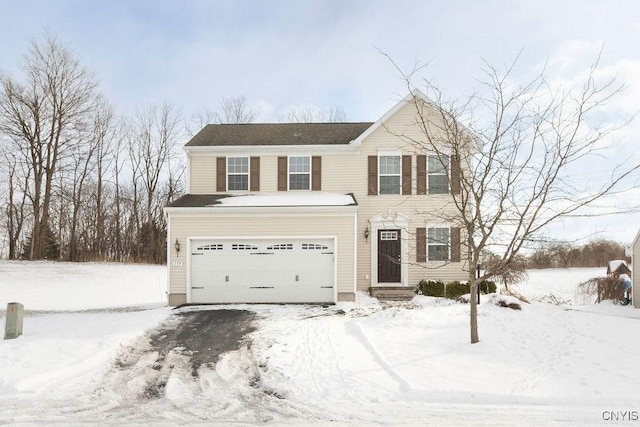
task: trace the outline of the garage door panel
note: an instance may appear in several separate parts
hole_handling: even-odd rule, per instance
[[[335,266],[333,251],[334,239],[227,239],[223,240],[202,240],[192,241],[191,270],[191,302],[203,303],[318,302],[335,302],[334,284]]]

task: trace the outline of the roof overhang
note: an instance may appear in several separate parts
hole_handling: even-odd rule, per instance
[[[229,194],[207,195],[185,195],[165,208],[165,212],[169,214],[242,214],[266,213],[273,214],[302,213],[310,213],[323,214],[356,212],[359,207],[353,194],[330,193],[320,192],[310,192],[300,193],[284,192],[277,193],[241,194],[237,195]]]
[[[359,153],[360,147],[356,146],[351,144],[311,145],[245,145],[241,146],[237,145],[233,146],[184,146],[183,149],[187,154],[194,153],[209,153],[216,154],[220,153],[229,154],[239,154],[246,155],[249,153],[254,156],[261,156],[279,154],[284,154],[289,155],[293,153],[298,153],[303,154],[307,153],[312,154],[339,154],[339,155],[351,153],[355,154]]]

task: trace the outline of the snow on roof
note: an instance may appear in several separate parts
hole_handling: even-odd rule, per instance
[[[612,271],[616,271],[621,265],[627,266],[627,265],[626,261],[622,260],[611,260],[608,265],[609,267],[609,271],[614,272]]]
[[[288,193],[269,193],[231,196],[219,198],[214,206],[237,207],[272,207],[295,206],[348,206],[357,204],[352,194],[326,193],[322,192],[300,193]]]

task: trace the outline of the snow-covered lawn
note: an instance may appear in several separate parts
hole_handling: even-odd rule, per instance
[[[172,370],[165,372],[154,365],[158,355],[150,352],[144,332],[172,318],[172,309],[163,306],[166,283],[165,267],[110,264],[0,263],[0,305],[13,300],[25,303],[24,337],[0,342],[0,423],[45,424],[143,424],[166,425],[200,424],[343,425],[541,425],[556,424],[587,425],[637,417],[640,412],[637,370],[640,354],[640,310],[612,304],[575,305],[577,283],[603,273],[605,269],[530,270],[529,280],[517,289],[534,302],[516,310],[495,306],[492,297],[484,296],[479,311],[480,344],[468,344],[468,305],[446,300],[418,296],[409,304],[382,304],[362,294],[356,303],[341,303],[331,307],[278,305],[229,306],[257,312],[257,330],[250,335],[250,344],[224,355],[213,369],[202,367],[195,378],[179,350],[167,355]],[[562,306],[535,301],[550,294],[568,303]],[[162,384],[157,395],[148,394],[151,384]]]

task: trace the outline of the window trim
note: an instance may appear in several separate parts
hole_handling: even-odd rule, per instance
[[[451,170],[451,155],[445,154],[426,154],[426,193],[434,195],[447,194],[451,194],[451,182],[450,184],[451,176],[450,178]],[[430,158],[436,157],[435,158],[443,157],[446,156],[448,160],[448,164],[445,173],[434,173],[430,171],[429,164]],[[430,179],[432,175],[435,176],[446,176],[446,183],[447,187],[445,192],[432,192],[430,185]]]
[[[226,191],[231,192],[249,192],[251,187],[251,171],[250,156],[226,156]],[[230,159],[246,159],[247,165],[247,173],[236,173],[238,172],[231,173],[230,170],[229,163]],[[233,189],[233,190],[229,188],[230,180],[230,175],[237,176],[247,176],[247,185],[246,189]]]
[[[378,169],[377,173],[378,189],[378,195],[402,195],[402,153],[396,151],[390,152],[386,152],[382,151],[377,153],[377,165]],[[381,161],[382,157],[398,157],[399,170],[397,174],[382,174]],[[386,177],[393,176],[397,176],[399,181],[397,193],[381,193],[381,177]]]
[[[287,191],[311,191],[312,187],[312,156],[308,155],[289,155],[287,158],[287,171],[286,169],[287,177]],[[308,172],[291,172],[290,168],[291,166],[291,158],[304,158],[308,159]],[[308,188],[304,189],[291,189],[291,174],[296,175],[307,175],[309,179],[308,180]]]
[[[451,228],[449,225],[437,224],[426,225],[426,262],[449,262],[451,259]],[[447,229],[447,255],[445,259],[432,259],[430,256],[430,252],[429,250],[430,246],[443,246],[443,243],[430,243],[429,238],[429,230],[434,230],[437,229]]]

